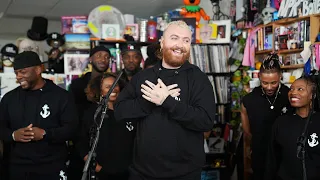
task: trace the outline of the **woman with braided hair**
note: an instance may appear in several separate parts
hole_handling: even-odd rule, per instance
[[[291,109],[288,97],[289,88],[280,82],[282,74],[278,55],[274,54],[269,54],[263,61],[259,71],[260,86],[255,88],[242,99],[241,112],[242,125],[245,133],[251,137],[252,145],[252,153],[251,157],[252,161],[253,180],[261,180],[263,179],[267,149],[267,144],[268,144],[272,126],[278,116],[287,113]]]
[[[127,180],[129,176],[128,169],[129,165],[131,164],[133,151],[133,142],[134,140],[136,127],[134,122],[129,121],[116,121],[114,114],[114,103],[124,85],[124,81],[120,80],[113,90],[108,99],[108,108],[106,113],[108,118],[105,118],[101,127],[99,139],[96,151],[97,156],[96,159],[97,164],[96,169],[98,180]],[[83,122],[80,141],[77,146],[80,156],[85,162],[88,157],[88,153],[90,149],[90,138],[92,131],[96,131],[96,127],[102,119],[98,118],[101,116],[100,112],[95,120],[94,116],[99,103],[104,96],[106,96],[109,90],[116,79],[115,74],[105,73],[99,76],[98,76],[90,81],[85,91],[88,99],[92,104],[89,107],[84,113],[83,117]]]
[[[288,96],[291,106],[295,109],[293,113],[282,116],[277,119],[273,126],[267,157],[266,170],[264,180],[320,180],[320,146],[319,142],[320,128],[320,113],[314,111],[314,106],[317,101],[317,97],[316,93],[317,85],[315,81],[309,76],[303,76],[295,81],[291,86]],[[301,147],[305,147],[304,157],[302,151]],[[305,139],[305,144],[302,140]],[[302,161],[303,157],[305,161]]]

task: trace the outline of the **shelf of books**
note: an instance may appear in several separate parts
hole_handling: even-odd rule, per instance
[[[255,53],[257,62],[262,60],[264,56],[271,52],[275,52],[278,54],[281,61],[283,65],[281,69],[294,69],[303,68],[304,61],[300,54],[309,44],[314,44],[317,38],[320,26],[320,15],[318,14],[294,18],[286,18],[270,23],[266,25],[260,25],[254,28],[257,32],[256,33],[256,51]]]

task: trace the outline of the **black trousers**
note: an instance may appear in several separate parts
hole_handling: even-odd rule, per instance
[[[253,176],[252,180],[262,180],[264,178],[265,168],[266,164],[265,166],[266,161],[265,156],[266,158],[266,153],[256,152],[255,154],[253,150],[252,157],[252,164]]]
[[[79,156],[74,152],[72,152],[72,154],[70,156],[70,163],[67,170],[68,176],[68,180],[81,180],[83,172],[83,169],[85,164],[82,158]]]
[[[9,179],[10,180],[66,180],[66,178],[64,179],[61,175],[60,177],[60,172],[52,173],[44,174],[46,173],[40,173],[22,172],[10,172]]]
[[[131,167],[130,170],[130,175],[129,180],[201,180],[201,172],[202,170],[200,169],[190,173],[181,177],[175,178],[168,178],[164,179],[160,178],[154,179],[156,178],[149,178],[144,176]]]
[[[99,180],[128,180],[129,178],[129,174],[127,171],[126,173],[122,173],[110,174],[105,174],[97,173],[98,179]]]

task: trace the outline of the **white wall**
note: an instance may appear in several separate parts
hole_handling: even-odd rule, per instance
[[[16,44],[15,41],[17,40],[13,39],[0,39],[0,51],[2,47],[7,44],[11,43]]]
[[[212,2],[209,0],[202,0],[199,6],[203,8],[209,17],[210,16],[212,19],[213,15],[213,9]],[[236,0],[236,20],[238,20],[242,18],[243,16],[241,10],[244,4],[244,0]],[[229,14],[230,9],[229,4],[232,1],[230,0],[223,0],[221,1],[220,2],[220,11],[223,12],[225,13],[223,14]],[[200,23],[204,23],[205,22],[202,18],[200,22]]]
[[[203,8],[203,9],[206,13],[206,14],[212,18],[213,16],[213,11],[212,7],[213,8],[212,4],[210,0],[202,0],[199,5],[199,6]],[[205,24],[205,20],[202,19],[204,18],[201,18],[200,23],[201,24]]]

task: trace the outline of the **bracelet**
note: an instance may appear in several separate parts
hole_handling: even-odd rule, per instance
[[[12,134],[12,138],[15,142],[16,141],[14,135],[14,131]]]

